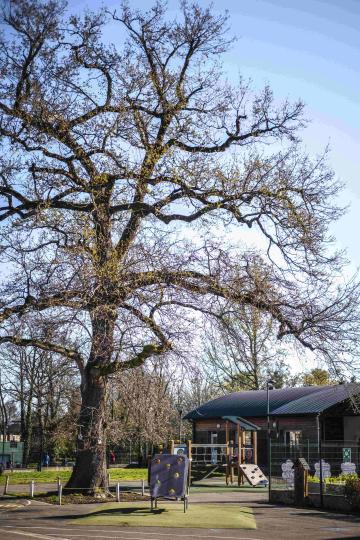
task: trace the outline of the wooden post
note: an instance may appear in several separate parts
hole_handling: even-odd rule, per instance
[[[234,473],[232,460],[233,458],[233,448],[231,445],[229,448],[229,456],[230,474],[230,480],[231,486],[233,483],[233,479],[234,481],[233,475],[234,477],[233,473]]]
[[[173,455],[174,453],[174,440],[171,440],[170,443],[170,454]]]
[[[4,492],[3,492],[5,496],[8,492],[9,482],[9,475],[6,475],[5,485],[4,488]]]
[[[225,441],[227,446],[226,447],[226,485],[230,484],[229,483],[230,470],[229,451],[229,425],[228,420],[226,420],[225,425]]]
[[[192,441],[190,440],[187,441],[188,453],[188,457],[191,462],[192,459]]]
[[[226,449],[226,472],[225,470],[226,476],[226,486],[230,485],[229,484],[229,475],[230,471],[229,466],[229,457],[228,446]]]
[[[256,464],[258,463],[257,448],[257,431],[253,431],[252,433],[253,445],[253,463]]]
[[[241,461],[241,431],[239,423],[237,426],[237,436],[238,454],[237,458],[238,478],[238,485],[239,487],[242,483],[242,477],[241,468],[240,466],[242,462]]]
[[[308,474],[309,466],[304,458],[299,458],[295,461],[294,468],[294,490],[295,504],[303,505],[305,500],[308,495]]]
[[[109,490],[110,484],[110,473],[107,473],[107,487]]]
[[[241,463],[245,463],[245,447],[246,441],[245,434],[245,430],[243,430],[241,431],[242,445],[242,456]]]
[[[188,451],[189,464],[188,479],[188,489],[191,484],[192,465],[192,441],[190,440],[187,441]]]

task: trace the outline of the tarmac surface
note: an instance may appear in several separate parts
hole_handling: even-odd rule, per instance
[[[0,499],[0,540],[28,539],[49,540],[115,539],[128,540],[211,540],[302,540],[306,539],[323,540],[331,540],[345,538],[360,539],[360,516],[347,515],[308,509],[300,509],[284,506],[266,504],[266,493],[255,492],[228,492],[194,493],[190,495],[190,504],[198,504],[202,502],[225,504],[237,504],[249,507],[253,510],[257,525],[257,530],[233,529],[196,529],[140,527],[123,528],[110,526],[82,525],[73,525],[75,517],[85,516],[94,510],[94,505],[81,504],[77,505],[55,506],[40,502],[7,498]]]

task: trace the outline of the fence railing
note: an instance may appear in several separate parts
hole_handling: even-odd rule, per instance
[[[11,484],[11,477],[7,474],[3,488],[3,495],[26,495],[31,499],[35,497],[41,495],[52,493],[57,496],[57,502],[60,506],[62,503],[62,499],[64,492],[67,495],[75,492],[90,493],[94,493],[94,488],[69,488],[64,485],[59,477],[56,482],[46,482],[46,488],[42,482],[37,482],[32,479],[23,484]],[[125,480],[121,482],[118,480],[111,481],[110,473],[108,474],[107,481],[107,486],[103,488],[96,488],[96,493],[106,493],[110,491],[115,492],[117,502],[120,502],[121,498],[121,493],[137,493],[140,495],[145,496],[145,492],[147,488],[146,484],[144,480],[132,481],[130,490],[128,484]]]
[[[294,445],[275,443],[271,443],[271,463],[270,472],[272,489],[279,489],[294,490],[294,464],[298,458],[304,458],[309,467],[309,489],[315,492],[320,491],[320,483],[322,487],[329,494],[339,495],[342,489],[329,486],[343,486],[348,474],[360,474],[360,447],[352,442],[340,442],[314,443],[306,440],[303,444]]]
[[[224,444],[223,445],[215,444],[191,444],[191,455],[193,464],[215,465],[226,464],[226,460],[228,445]]]
[[[238,455],[239,449],[237,445],[219,444],[209,444],[191,443],[191,453],[192,463],[195,465],[227,465],[227,457],[236,461]],[[241,446],[242,458],[242,462],[253,462],[253,448],[251,445]]]

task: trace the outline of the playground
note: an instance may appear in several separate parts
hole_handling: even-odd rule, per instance
[[[360,537],[360,517],[324,512],[312,509],[296,509],[282,505],[267,505],[267,494],[259,490],[245,490],[217,485],[217,481],[213,481],[208,488],[205,484],[201,488],[192,490],[188,513],[183,513],[181,504],[159,502],[157,514],[150,515],[149,503],[124,503],[81,505],[70,504],[62,506],[45,504],[40,502],[9,498],[0,500],[0,536],[2,540],[13,540],[17,538],[29,538],[41,540],[75,540],[90,538],[133,540],[183,540],[187,539],[260,540],[302,540],[306,537],[316,540],[325,540]]]
[[[326,540],[342,538],[360,538],[360,516],[327,513],[315,509],[295,508],[268,503],[268,488],[263,485],[252,486],[243,475],[238,475],[239,465],[254,467],[255,464],[242,464],[236,452],[236,458],[230,445],[224,448],[214,446],[207,448],[198,446],[193,449],[190,442],[186,445],[171,444],[164,453],[153,456],[150,464],[148,481],[144,481],[144,470],[134,479],[135,473],[123,471],[120,484],[118,472],[108,484],[114,500],[110,503],[77,504],[66,502],[60,505],[57,497],[54,483],[37,483],[38,489],[44,491],[55,490],[53,504],[48,504],[34,493],[34,497],[30,498],[27,493],[27,484],[13,484],[9,495],[2,496],[0,503],[0,536],[2,540],[12,540],[18,538],[29,538],[41,540],[74,540],[92,538],[131,540],[170,540],[199,539],[248,540],[303,540],[304,536],[316,540]],[[193,457],[192,472],[203,474],[205,464],[206,478],[194,480],[189,488],[189,460],[186,453]],[[128,493],[137,495],[137,499],[132,501],[126,500]],[[183,502],[185,496],[189,498],[189,504],[185,506]],[[170,490],[174,490],[173,496],[168,497]],[[197,455],[202,456],[200,465]],[[114,489],[120,485],[121,490]]]
[[[237,444],[230,442],[222,445],[178,444],[171,442],[163,452],[152,457],[148,472],[144,469],[116,471],[110,470],[108,487],[113,498],[111,502],[74,504],[74,501],[59,501],[56,490],[61,481],[54,482],[53,475],[38,477],[36,486],[39,492],[51,491],[55,494],[51,505],[35,493],[30,499],[27,483],[16,483],[14,475],[9,494],[0,498],[0,536],[2,540],[11,540],[22,537],[43,540],[77,540],[83,538],[142,540],[219,539],[228,540],[303,540],[304,536],[316,540],[327,540],[343,538],[360,538],[360,516],[326,512],[313,508],[296,508],[276,503],[269,504],[267,480],[254,462],[250,464],[242,445],[243,437],[240,429]],[[128,494],[137,494],[133,501],[127,499]],[[18,476],[17,481],[21,481],[24,476]],[[251,457],[256,461],[256,452]]]

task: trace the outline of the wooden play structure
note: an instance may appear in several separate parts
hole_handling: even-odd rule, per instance
[[[170,453],[174,453],[183,452],[187,454],[190,460],[190,478],[191,476],[191,470],[201,469],[205,472],[202,479],[205,479],[218,470],[225,469],[226,485],[233,484],[236,478],[239,486],[243,484],[245,478],[252,485],[257,485],[267,482],[265,477],[257,465],[257,432],[259,428],[255,425],[238,417],[229,417],[225,419],[225,444],[210,443],[204,444],[193,443],[190,439],[186,444],[175,445],[171,440]],[[236,424],[236,440],[230,440],[230,424]],[[251,444],[246,444],[246,432],[250,432],[250,438]],[[250,464],[252,468],[248,467]]]

